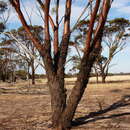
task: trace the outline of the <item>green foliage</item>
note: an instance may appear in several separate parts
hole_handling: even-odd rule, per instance
[[[100,64],[104,64],[106,62],[108,58],[102,55],[99,55],[96,60],[96,62],[98,62]]]
[[[21,79],[25,79],[23,80],[27,79],[27,72],[24,70],[19,70],[15,72],[16,76]]]
[[[101,53],[97,58],[96,63],[98,63],[97,66],[101,66],[97,68],[101,68],[102,74],[104,70],[104,73],[107,75],[109,68],[109,66],[114,56],[123,49],[124,49],[125,43],[126,38],[130,36],[129,34],[126,34],[126,30],[129,28],[130,24],[129,20],[122,18],[117,18],[110,20],[106,23],[103,34],[103,42],[104,40],[108,48],[108,57],[104,56]],[[72,43],[75,43],[79,48],[84,48],[85,44],[84,45],[86,37],[89,23],[91,21],[87,20],[81,20],[77,25],[75,29],[75,31],[76,35],[74,35],[75,37]],[[78,70],[80,66],[79,65],[80,59],[78,57],[75,56],[71,58],[71,59],[73,63],[73,70]],[[99,18],[98,15],[96,20],[98,21]],[[93,34],[94,36],[94,32],[93,30]],[[71,44],[73,45],[75,44]]]
[[[2,1],[0,1],[0,15],[6,11],[7,9],[7,3],[6,3]],[[6,27],[5,28],[5,24],[1,16],[0,19],[0,32],[3,32],[4,31]]]
[[[119,32],[125,31],[125,27],[126,28],[130,26],[130,24],[129,20],[122,18],[114,18],[116,19],[109,20],[106,25],[104,30],[104,34],[109,34],[110,32],[110,34],[114,33],[118,31]]]
[[[11,30],[11,33],[18,39],[22,39],[22,41],[26,41],[27,44],[32,44],[32,40],[31,42],[30,39],[26,33],[26,31],[25,31],[23,26],[20,27],[16,30],[12,29],[14,30]],[[38,25],[32,26],[31,25],[29,26],[31,31],[33,34],[33,36],[37,37],[40,41],[43,41],[43,30],[44,30],[42,26],[36,26]]]
[[[80,64],[81,60],[79,56],[75,55],[76,56],[72,56],[70,59],[70,60],[73,64],[72,70],[71,68],[70,71],[75,71],[75,72],[79,70],[80,68]]]
[[[0,1],[0,13],[5,11],[7,8],[7,3],[3,2],[5,1]]]
[[[123,27],[121,26],[125,27],[129,25],[130,24],[129,20],[128,20],[124,18],[116,18],[107,22],[111,23],[109,24],[112,25],[118,26]]]
[[[52,15],[56,13],[56,8],[54,7],[52,8],[51,9],[51,13]]]

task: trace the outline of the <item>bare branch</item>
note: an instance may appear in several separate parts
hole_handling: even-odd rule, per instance
[[[29,55],[29,58],[30,57],[35,60],[36,60],[36,62],[40,64],[42,67],[43,65],[43,63],[38,60],[37,59],[35,56],[36,55],[33,55],[31,51],[25,46],[27,45],[25,45],[14,36],[11,32],[9,33],[4,32],[1,34],[4,34],[10,37],[16,41],[17,42],[15,42],[17,47],[20,48],[21,47],[22,48],[22,53],[20,51],[19,55],[23,57],[26,57],[22,55],[23,54],[21,53],[25,54],[27,58],[28,56],[27,55]],[[20,49],[20,50],[21,50],[21,49]]]
[[[31,32],[29,27],[26,21],[20,8],[20,4],[19,0],[9,0],[12,5],[15,9],[21,22],[22,23],[24,28],[33,42],[36,47],[39,51],[40,52],[42,52],[43,48],[43,47],[37,38],[33,36],[32,32]]]
[[[66,4],[65,15],[64,24],[64,28],[63,35],[69,34],[70,32],[70,20],[71,10],[71,6],[72,2],[71,4],[72,0],[66,0]]]
[[[46,40],[50,42],[50,38],[49,25],[49,14],[50,4],[50,0],[46,0],[45,3],[45,12],[44,16],[45,22],[45,40]]]
[[[49,20],[52,27],[53,31],[55,30],[55,25],[53,20],[51,16],[49,14]],[[37,0],[37,1],[41,7],[44,13],[45,13],[45,7],[44,3],[40,0]]]
[[[71,31],[72,33],[75,29],[81,18],[84,14],[88,8],[90,4],[90,2],[87,3],[87,4],[78,18],[74,26],[72,27]],[[88,18],[88,15],[87,16]],[[85,18],[86,20],[86,17]]]
[[[54,32],[54,43],[53,41],[54,47],[54,56],[56,56],[58,52],[59,38],[58,29],[59,31],[59,0],[56,0],[56,26]],[[56,60],[55,62],[57,62]]]
[[[100,46],[101,42],[102,41],[98,42],[96,41],[100,40],[101,36],[102,38],[103,32],[103,31],[106,20],[109,10],[111,6],[111,0],[104,0],[103,3],[103,7],[99,17],[99,21],[95,32],[94,37],[93,44],[95,44],[95,47],[98,48]]]
[[[87,34],[87,37],[86,40],[87,38],[86,43],[85,51],[89,51],[90,49],[90,45],[92,37],[93,30],[94,24],[96,19],[97,13],[98,12],[101,0],[96,0],[96,4],[95,5],[94,10],[91,15],[89,27],[89,30]]]
[[[62,68],[63,70],[65,65],[67,54],[69,44],[70,34],[70,20],[71,12],[72,0],[66,0],[65,12],[64,25],[63,35],[60,48],[60,54],[59,52],[60,57],[58,57],[58,61],[56,65],[57,66],[58,65],[60,69],[60,66],[63,66],[63,68]],[[61,73],[60,71],[59,73]]]

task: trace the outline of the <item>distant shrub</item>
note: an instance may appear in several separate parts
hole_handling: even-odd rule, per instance
[[[17,77],[21,79],[26,80],[27,78],[27,72],[24,70],[19,70],[15,72]]]

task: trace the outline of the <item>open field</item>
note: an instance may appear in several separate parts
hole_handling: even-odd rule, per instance
[[[90,82],[80,103],[76,112],[75,118],[72,130],[130,130],[130,76],[112,76],[107,78],[108,83],[104,84],[100,84],[92,83],[95,79],[91,77]],[[4,83],[0,83],[0,130],[50,130],[51,124],[50,118],[51,120],[50,98],[48,88],[46,82],[46,80],[38,79],[36,86],[31,86],[28,81],[19,81],[15,84]],[[66,85],[69,94],[73,86],[75,78],[66,78]]]

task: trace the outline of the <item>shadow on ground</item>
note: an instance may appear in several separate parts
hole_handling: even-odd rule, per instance
[[[89,114],[79,118],[77,118],[72,122],[72,126],[77,126],[82,125],[88,123],[94,122],[99,120],[108,119],[119,117],[127,115],[130,115],[130,112],[127,112],[115,114],[107,115],[108,116],[102,115],[112,111],[117,109],[120,108],[130,105],[130,95],[124,95],[121,99],[111,105],[106,108],[102,110],[96,111],[98,112],[90,112]]]
[[[50,93],[48,91],[43,88],[32,88],[25,87],[21,88],[15,89],[17,88],[13,89],[15,88],[0,88],[0,94],[14,94],[19,95],[17,94],[24,95],[47,95]]]
[[[120,89],[114,89],[109,92],[116,93],[122,92],[122,90]]]

